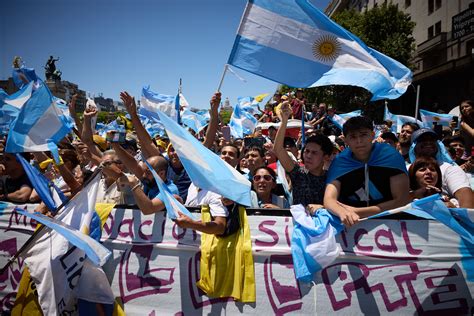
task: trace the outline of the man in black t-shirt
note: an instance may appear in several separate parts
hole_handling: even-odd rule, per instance
[[[358,222],[359,218],[373,215],[383,211],[393,209],[409,203],[409,182],[404,161],[401,155],[392,146],[381,143],[372,143],[375,135],[372,121],[362,116],[358,116],[349,119],[343,126],[343,132],[347,148],[334,159],[328,172],[327,185],[324,198],[324,206],[330,211],[337,215],[346,226],[351,226]]]
[[[5,167],[3,176],[1,177],[0,190],[0,201],[4,201],[18,203],[28,203],[30,196],[32,192],[32,185],[27,176],[20,162],[16,159],[15,155],[7,153],[3,153],[2,163]]]

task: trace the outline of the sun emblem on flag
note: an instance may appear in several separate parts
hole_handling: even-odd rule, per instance
[[[318,59],[324,62],[329,62],[335,60],[339,54],[341,47],[340,43],[338,41],[337,37],[333,35],[324,35],[316,39],[312,47],[313,55]]]
[[[440,121],[440,118],[436,116],[434,116],[433,119],[433,121],[437,121],[436,122]]]

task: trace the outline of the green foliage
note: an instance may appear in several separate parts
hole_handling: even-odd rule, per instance
[[[391,57],[405,65],[411,68],[410,59],[415,50],[415,40],[412,35],[416,23],[412,21],[409,14],[406,14],[399,10],[397,6],[391,3],[384,3],[361,13],[354,10],[344,11],[334,16],[333,20],[360,38],[368,46]]]

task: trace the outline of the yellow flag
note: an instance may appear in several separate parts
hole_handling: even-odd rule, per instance
[[[119,120],[123,123],[127,132],[129,132],[133,130],[133,125],[131,121],[132,120],[127,119],[124,115],[120,114],[118,116]]]
[[[239,211],[240,222],[241,228],[235,233],[225,237],[219,237],[215,235],[202,233],[201,238],[200,279],[196,285],[209,296],[217,298],[226,297],[232,297],[236,300],[242,302],[256,302],[256,295],[254,265],[250,235],[250,229],[247,220],[246,212],[244,207],[240,206]],[[211,218],[208,206],[202,206],[201,211],[202,215],[201,222],[209,222]]]
[[[31,278],[27,267],[25,267],[23,271],[15,301],[14,305],[11,311],[12,316],[28,315],[35,316],[39,316],[43,315],[39,302],[35,284]]]
[[[269,95],[268,93],[263,93],[265,94],[261,94],[254,97],[254,98],[257,102],[261,102],[265,97]]]

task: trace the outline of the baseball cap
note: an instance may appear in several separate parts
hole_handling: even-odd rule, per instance
[[[429,134],[438,139],[438,135],[432,129],[426,128],[421,128],[412,133],[411,139],[412,143],[416,143],[417,140],[423,135]]]

